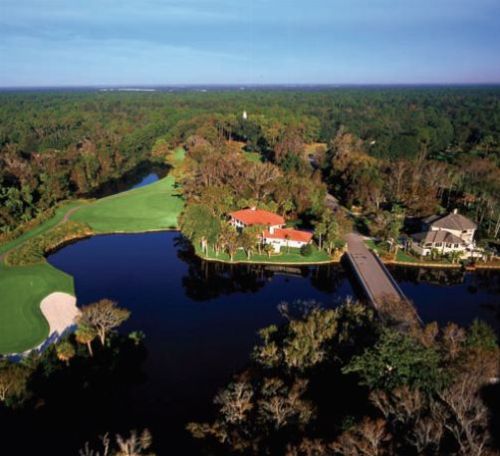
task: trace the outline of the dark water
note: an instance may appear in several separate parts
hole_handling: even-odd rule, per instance
[[[335,306],[342,299],[355,293],[348,274],[341,266],[286,268],[255,266],[234,266],[202,262],[192,254],[190,246],[175,232],[135,235],[114,235],[98,236],[72,244],[53,254],[48,259],[51,264],[74,276],[79,306],[107,297],[132,311],[130,320],[123,326],[125,331],[140,330],[145,333],[146,354],[140,360],[133,360],[106,395],[79,401],[68,387],[55,393],[62,398],[51,410],[9,423],[17,434],[23,425],[29,428],[39,454],[76,455],[84,442],[106,432],[120,432],[147,427],[152,431],[158,454],[200,454],[200,449],[183,428],[188,421],[210,419],[213,395],[231,379],[231,375],[246,365],[259,328],[284,321],[276,307],[283,301],[293,302],[298,299],[319,301],[328,306]],[[407,295],[414,301],[424,321],[469,323],[476,317],[483,318],[498,329],[498,304],[500,300],[500,273],[465,274],[459,271],[448,271],[393,268],[392,272]],[[150,173],[135,185],[144,185],[158,178]],[[20,435],[17,449],[30,446]]]
[[[338,300],[354,293],[349,277],[340,265],[279,270],[267,267],[219,265],[202,262],[193,256],[187,243],[175,232],[150,234],[99,236],[71,245],[49,257],[50,263],[74,276],[79,305],[83,305],[104,297],[112,298],[133,312],[124,329],[145,331],[148,356],[142,368],[146,376],[143,382],[130,388],[121,399],[129,413],[126,421],[121,414],[115,419],[125,428],[147,426],[153,431],[162,454],[174,445],[180,448],[190,448],[191,442],[183,428],[187,421],[208,418],[212,397],[230,378],[231,374],[245,365],[256,339],[256,331],[265,326],[283,321],[276,307],[280,302],[313,299],[333,307]],[[478,316],[499,328],[494,306],[498,305],[500,294],[500,273],[463,273],[459,271],[426,270],[394,268],[393,272],[404,291],[415,303],[424,321],[469,323]]]
[[[232,373],[246,365],[253,345],[257,340],[257,329],[283,321],[277,309],[279,302],[300,299],[315,299],[331,306],[340,298],[352,294],[353,290],[342,269],[336,266],[275,270],[262,267],[233,267],[202,262],[192,255],[190,247],[174,232],[138,235],[121,235],[99,236],[70,245],[49,257],[50,263],[74,276],[79,305],[84,305],[104,297],[112,299],[131,310],[132,315],[123,330],[142,330],[146,335],[147,359],[141,368],[147,377],[143,382],[130,388],[120,396],[116,415],[111,413],[110,422],[123,424],[120,431],[145,426],[152,430],[162,455],[173,446],[192,449],[193,442],[184,430],[187,421],[208,418],[213,395],[230,379]],[[107,429],[97,430],[91,425],[88,431],[80,428],[81,442]],[[123,415],[123,406],[127,411],[127,416]]]
[[[108,196],[134,188],[140,187],[151,183],[165,176],[168,171],[168,166],[164,166],[159,164],[155,164],[148,162],[144,162],[139,164],[134,168],[119,178],[108,181],[92,191],[82,196],[93,198],[100,198]]]

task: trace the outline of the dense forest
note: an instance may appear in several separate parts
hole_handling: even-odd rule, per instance
[[[289,322],[282,326],[272,325],[260,331],[261,343],[254,347],[251,364],[213,398],[217,412],[214,421],[201,423],[193,422],[187,426],[195,438],[206,440],[214,451],[206,454],[228,454],[306,456],[461,455],[466,456],[496,455],[498,446],[496,441],[498,385],[494,382],[498,374],[498,349],[495,333],[486,325],[476,320],[467,330],[451,323],[440,329],[436,323],[402,332],[394,328],[395,321],[381,325],[370,309],[359,303],[348,301],[335,309],[325,309],[312,302],[297,302],[291,305],[283,304],[280,309]]]
[[[323,185],[346,206],[358,208],[375,222],[380,208],[390,210],[395,205],[403,208],[407,216],[420,216],[457,207],[480,223],[482,237],[498,238],[500,226],[500,89],[496,87],[457,88],[347,88],[312,90],[242,90],[154,92],[133,93],[88,91],[30,92],[4,92],[0,96],[0,230],[6,235],[20,225],[46,213],[59,201],[90,193],[104,183],[121,176],[144,162],[164,159],[164,152],[181,144],[202,154],[205,144],[223,154],[230,139],[245,144],[245,150],[259,153],[264,162],[270,162],[287,175],[296,175],[296,199],[287,204],[289,212],[304,216],[317,203],[311,183]],[[309,187],[310,201],[299,201],[300,187]],[[241,118],[245,109],[249,119]],[[224,154],[217,159],[224,162]]]

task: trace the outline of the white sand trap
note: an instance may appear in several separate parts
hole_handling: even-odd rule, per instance
[[[56,334],[56,337],[62,335],[67,330],[75,324],[76,318],[80,313],[80,311],[76,305],[76,297],[63,292],[53,292],[42,300],[40,306],[42,312],[49,324],[49,338]]]

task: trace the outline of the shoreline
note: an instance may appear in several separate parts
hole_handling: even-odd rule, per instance
[[[339,258],[321,261],[271,261],[255,260],[249,259],[232,261],[219,258],[213,258],[200,254],[197,249],[193,246],[194,252],[197,257],[204,261],[234,265],[243,265],[247,264],[260,265],[299,266],[310,266],[334,264],[340,264],[343,256]],[[97,236],[116,235],[130,235],[154,233],[169,232],[180,232],[179,227],[168,227],[166,228],[155,228],[146,230],[130,231],[121,231],[98,232],[87,233],[64,239],[62,242],[43,253],[45,258],[63,248],[74,243]],[[462,269],[466,271],[474,272],[474,270],[500,270],[500,264],[477,264],[473,267],[465,267],[461,264],[454,264],[421,262],[412,262],[392,260],[387,260],[379,257],[382,262],[386,265],[394,266],[415,267],[434,269]],[[12,265],[7,262],[8,254],[17,249],[15,248],[4,253],[0,259],[6,267],[22,267],[27,265]]]
[[[260,265],[298,266],[316,266],[332,264],[340,264],[342,260],[343,256],[337,259],[333,259],[324,261],[287,262],[254,260],[240,260],[232,261],[219,258],[211,258],[200,254],[195,247],[194,252],[197,257],[204,261],[228,264],[229,265],[243,265],[247,264]],[[472,268],[467,268],[460,264],[439,264],[423,262],[424,263],[407,262],[391,260],[385,260],[379,257],[383,264],[392,266],[415,267],[434,269],[462,269],[468,272],[473,272],[476,270],[500,270],[500,264],[496,265],[481,264],[477,265]]]

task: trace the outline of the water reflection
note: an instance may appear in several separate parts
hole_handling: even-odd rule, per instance
[[[310,266],[255,265],[247,264],[234,265],[216,262],[203,261],[196,256],[189,241],[180,235],[175,238],[174,242],[177,249],[177,257],[188,265],[187,274],[182,277],[182,285],[188,298],[198,301],[210,300],[222,296],[240,293],[256,293],[277,276],[292,279],[307,279],[313,288],[322,293],[331,294],[338,292],[346,280],[346,274],[340,265]]]
[[[86,194],[80,195],[83,196],[93,198],[101,198],[125,191],[151,183],[166,176],[168,172],[169,166],[158,164],[153,164],[149,162],[142,162],[119,178],[110,180],[104,183],[97,188]]]
[[[473,272],[468,272],[461,269],[413,268],[391,267],[391,272],[405,293],[414,303],[423,321],[436,321],[441,324],[453,321],[463,325],[469,325],[474,318],[483,319],[500,333],[500,271],[480,270]]]
[[[313,300],[330,307],[355,292],[342,266],[297,267],[285,268],[277,266],[231,265],[202,261],[194,255],[190,244],[177,232],[130,235],[108,235],[98,236],[72,244],[49,256],[49,263],[74,276],[79,306],[106,297],[115,300],[132,312],[130,319],[123,325],[123,331],[142,330],[146,336],[147,359],[142,365],[146,383],[122,390],[118,407],[109,409],[108,423],[117,422],[117,431],[126,432],[132,427],[148,427],[153,433],[159,453],[199,454],[191,447],[197,443],[185,432],[185,423],[192,420],[203,421],[210,418],[211,402],[220,387],[228,382],[234,372],[247,365],[252,348],[258,339],[257,331],[265,326],[284,322],[277,308],[282,301]],[[435,270],[429,274],[413,269],[395,268],[394,273],[403,290],[414,302],[423,321],[445,323],[450,320],[466,326],[475,318],[481,318],[493,324],[496,320],[492,308],[499,300],[499,273],[463,273],[459,271]],[[58,429],[67,422],[75,423],[74,440],[79,442],[109,430],[109,425],[100,423],[98,430],[86,423],[91,415],[75,410],[60,417],[54,416],[50,422],[53,429]],[[59,442],[61,450],[49,454],[77,454],[74,446],[66,447],[54,433],[46,432],[46,442]],[[30,425],[40,426],[36,420]]]
[[[396,267],[391,267],[391,271],[390,271],[398,282],[410,282],[416,284],[423,283],[448,286],[463,284],[465,280],[465,272],[461,269],[420,268],[414,268],[410,267],[406,268]]]

